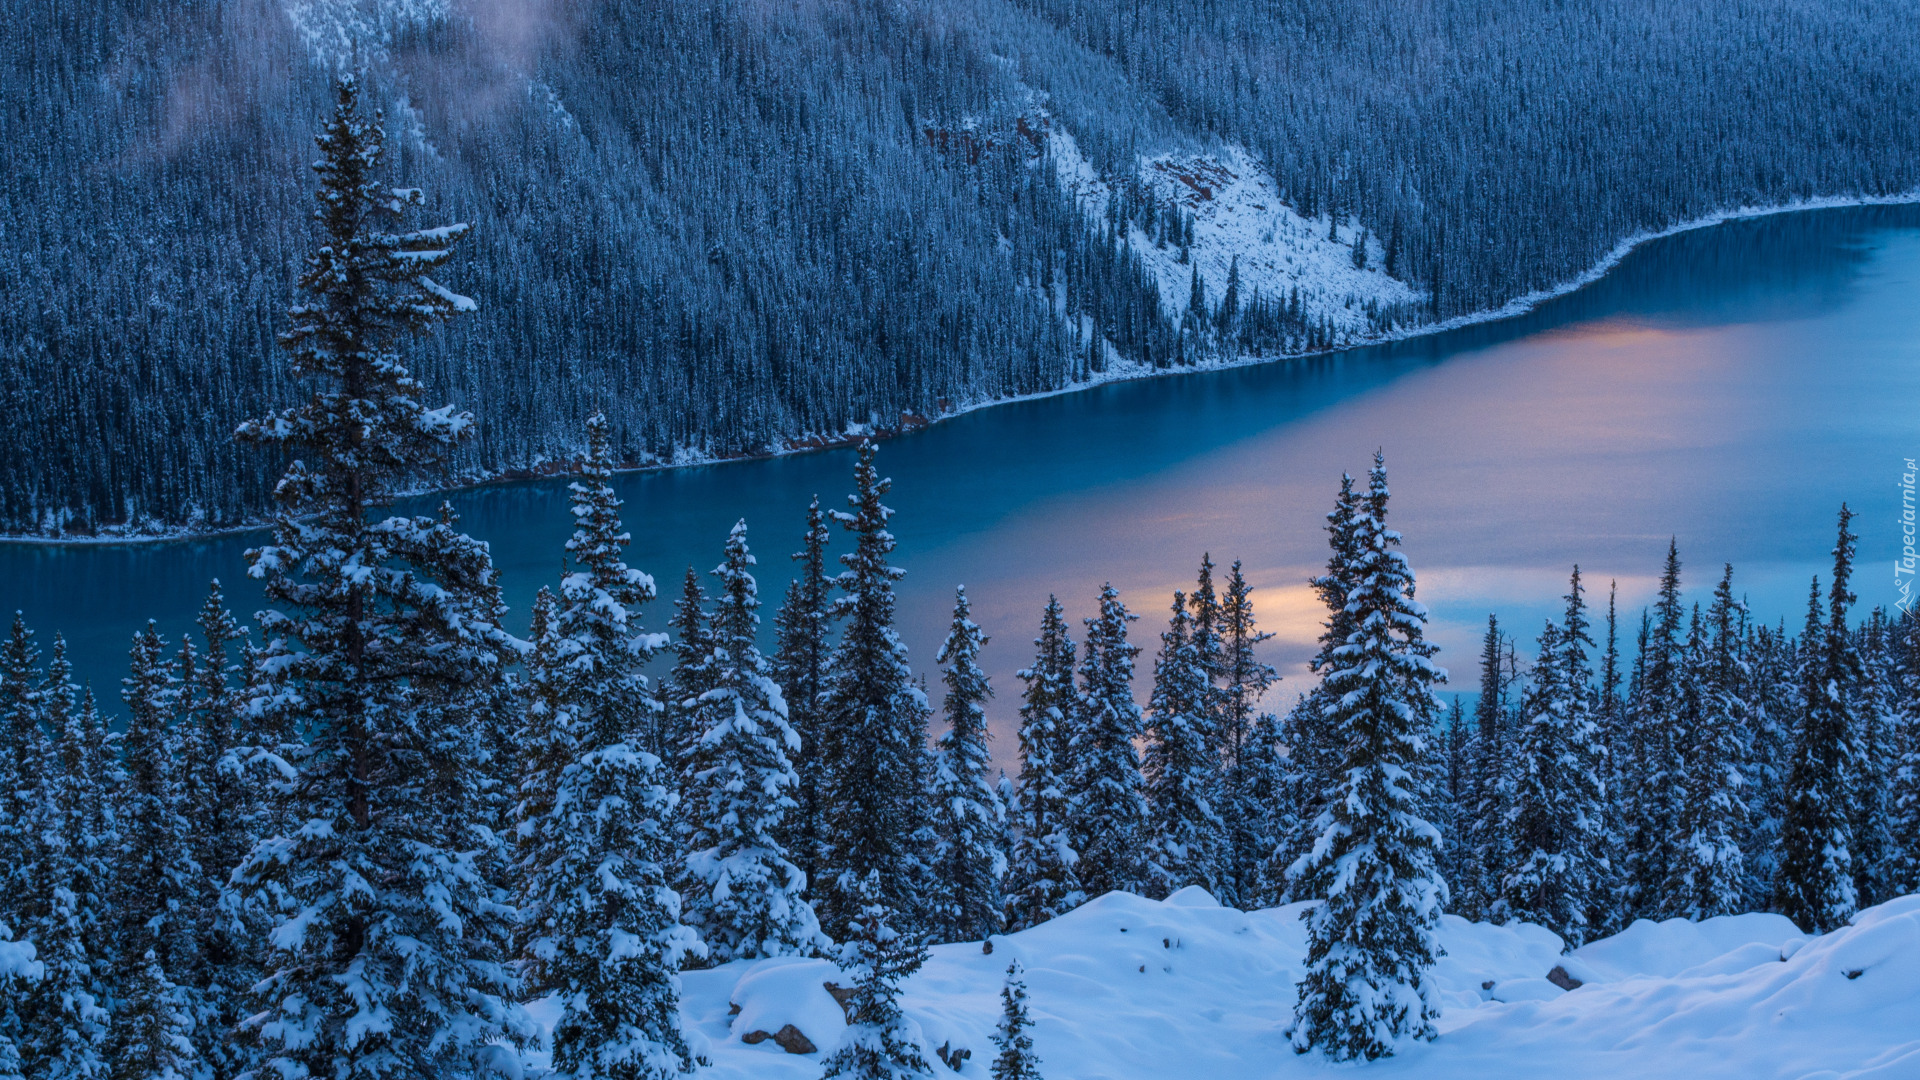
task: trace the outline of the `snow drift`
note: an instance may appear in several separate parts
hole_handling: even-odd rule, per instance
[[[1847,929],[1809,939],[1778,915],[1745,915],[1704,921],[1637,922],[1623,933],[1563,955],[1559,938],[1538,926],[1473,924],[1448,915],[1439,932],[1447,953],[1433,973],[1444,1009],[1439,1041],[1402,1046],[1397,1056],[1363,1067],[1370,1076],[1457,1080],[1507,1077],[1786,1080],[1904,1080],[1920,1076],[1920,894],[1864,910]],[[939,946],[906,987],[903,1003],[925,1038],[929,1061],[958,1061],[957,1078],[986,1079],[1002,975],[1010,959],[1022,960],[1032,998],[1035,1042],[1049,1080],[1229,1080],[1320,1075],[1336,1067],[1292,1052],[1283,1033],[1306,943],[1298,905],[1247,913],[1220,906],[1200,890],[1189,888],[1161,903],[1115,892],[1040,927],[978,943]],[[684,1011],[713,1066],[698,1075],[719,1080],[813,1080],[845,1027],[825,986],[836,974],[829,963],[790,959],[737,963],[685,975]],[[742,1041],[757,1031],[771,1035],[790,1024],[818,1048],[811,1054],[790,1054],[773,1038]],[[1545,977],[1556,967],[1581,985],[1569,992]]]

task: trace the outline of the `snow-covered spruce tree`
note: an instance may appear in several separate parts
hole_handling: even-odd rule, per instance
[[[957,589],[950,631],[936,659],[944,668],[946,731],[937,742],[931,790],[938,838],[934,860],[937,893],[930,926],[937,941],[983,941],[1002,927],[1005,918],[1001,884],[1006,875],[1005,808],[989,776],[990,757],[984,703],[992,692],[987,674],[978,667],[978,653],[988,639],[970,616],[970,605],[963,587]]]
[[[110,922],[111,860],[117,844],[105,806],[112,796],[106,784],[109,749],[90,692],[77,711],[67,711],[54,735],[57,743],[30,787],[36,837],[31,858],[26,907],[32,915],[25,935],[35,942],[45,975],[31,987],[21,1010],[21,1047],[25,1076],[53,1080],[94,1080],[110,1075],[108,1048],[110,989],[107,978],[113,959],[106,943],[115,929]],[[38,700],[69,695],[60,642],[56,641],[53,671]]]
[[[640,628],[634,609],[654,596],[652,580],[623,562],[627,536],[609,480],[611,462],[603,419],[588,423],[589,450],[582,477],[570,490],[575,530],[566,547],[573,568],[563,574],[558,594],[543,589],[536,599],[520,736],[523,778],[516,827],[523,957],[530,994],[557,996],[562,1009],[551,1034],[555,1071],[574,1080],[656,1080],[690,1070],[694,1063],[680,1020],[678,971],[686,954],[699,949],[697,937],[679,922],[680,900],[671,887],[673,793],[664,764],[639,742],[653,735],[650,694],[641,668],[661,642]]]
[[[1002,1016],[991,1039],[999,1051],[990,1068],[991,1080],[1041,1080],[1040,1060],[1034,1050],[1032,1037],[1029,1031],[1033,1023],[1028,1010],[1028,997],[1021,964],[1017,959],[1008,965],[1002,991]]]
[[[1856,537],[1848,531],[1853,512],[1842,504],[1825,626],[1816,626],[1810,615],[1803,671],[1803,706],[1788,779],[1776,902],[1780,911],[1809,933],[1823,933],[1847,924],[1857,906],[1851,859],[1852,836],[1851,799],[1854,693],[1863,671],[1846,622],[1849,608],[1856,598],[1849,588]]]
[[[1480,657],[1480,694],[1475,706],[1471,746],[1472,768],[1464,843],[1470,854],[1463,867],[1453,909],[1467,918],[1503,921],[1501,887],[1511,863],[1506,824],[1513,796],[1514,758],[1507,705],[1508,685],[1502,671],[1508,642],[1494,614],[1489,614]]]
[[[1138,617],[1128,612],[1115,589],[1108,583],[1101,590],[1098,616],[1086,619],[1087,635],[1080,670],[1080,700],[1069,742],[1070,764],[1067,813],[1068,828],[1078,854],[1075,875],[1090,898],[1112,891],[1138,891],[1146,885],[1145,843],[1150,838],[1136,743],[1143,731],[1143,716],[1131,690],[1137,647],[1127,641],[1127,623]]]
[[[700,732],[690,754],[683,818],[688,823],[684,869],[685,921],[702,935],[712,962],[812,954],[827,943],[804,893],[808,883],[779,840],[780,821],[797,806],[791,794],[798,782],[790,756],[801,751],[801,742],[788,723],[785,702],[756,643],[759,604],[744,520],[730,531],[723,563],[711,573],[718,579],[717,602],[710,623],[714,649],[708,667],[712,686],[697,699],[691,712]]]
[[[1280,840],[1275,830],[1276,808],[1255,796],[1252,774],[1266,763],[1262,757],[1247,750],[1254,730],[1261,720],[1260,702],[1279,676],[1273,667],[1257,659],[1256,648],[1273,636],[1257,628],[1251,597],[1252,586],[1247,582],[1239,559],[1230,566],[1220,605],[1219,629],[1221,650],[1218,722],[1223,729],[1221,740],[1228,754],[1224,767],[1224,792],[1216,800],[1216,807],[1226,824],[1222,878],[1230,883],[1225,890],[1246,908],[1265,906],[1278,898],[1260,895],[1263,863]]]
[[[1376,454],[1367,494],[1355,514],[1353,561],[1344,571],[1350,586],[1341,615],[1349,637],[1332,652],[1324,680],[1333,702],[1329,716],[1344,751],[1335,790],[1320,818],[1321,836],[1303,862],[1321,865],[1332,887],[1325,903],[1308,911],[1308,951],[1290,1035],[1297,1052],[1317,1049],[1334,1061],[1389,1056],[1399,1038],[1432,1039],[1437,1011],[1428,974],[1440,951],[1435,935],[1447,888],[1434,869],[1439,833],[1415,812],[1427,794],[1419,789],[1425,737],[1438,707],[1431,688],[1446,675],[1430,661],[1434,650],[1422,637],[1427,612],[1414,598],[1414,576],[1386,519],[1389,492],[1383,456]]]
[[[1332,790],[1341,752],[1336,735],[1327,725],[1331,704],[1324,681],[1295,702],[1281,728],[1289,751],[1288,803],[1294,810],[1290,829],[1272,857],[1267,877],[1286,879],[1285,900],[1297,901],[1325,896],[1326,883],[1314,877],[1297,877],[1295,873],[1310,874],[1314,864],[1303,858],[1312,850],[1319,836],[1318,820]],[[1352,584],[1347,575],[1355,560],[1360,496],[1354,491],[1354,477],[1343,473],[1333,509],[1326,514],[1329,555],[1324,572],[1310,579],[1310,585],[1330,614],[1319,638],[1319,648],[1309,668],[1322,675],[1332,663],[1334,651],[1343,646],[1351,630],[1345,604]]]
[[[116,1078],[178,1078],[195,1071],[193,1020],[203,1009],[189,985],[198,972],[196,904],[203,902],[200,869],[191,859],[180,775],[182,734],[177,723],[184,694],[178,667],[167,654],[167,644],[151,622],[135,636],[122,695],[129,712],[122,743],[128,780],[119,797],[119,817],[122,823],[112,896],[119,956],[115,976],[118,1001],[113,1020],[110,1053]]]
[[[1676,819],[1683,838],[1677,846],[1673,880],[1667,888],[1667,911],[1677,916],[1695,920],[1740,913],[1749,883],[1739,836],[1747,817],[1743,769],[1748,735],[1748,674],[1742,649],[1745,608],[1733,597],[1731,564],[1725,570],[1704,625],[1696,616],[1685,653],[1682,700],[1686,789]]]
[[[906,1018],[898,1002],[901,982],[920,967],[927,955],[916,936],[895,926],[897,915],[881,898],[887,891],[873,871],[852,884],[850,893],[861,901],[850,923],[846,941],[837,949],[835,959],[853,992],[843,1004],[850,1024],[839,1047],[825,1060],[823,1078],[846,1077],[850,1080],[906,1080],[932,1077],[919,1026]]]
[[[187,857],[197,869],[193,896],[182,904],[194,938],[192,953],[196,967],[184,979],[194,989],[194,1052],[212,1080],[229,1080],[251,1066],[250,1046],[233,1034],[246,1012],[245,993],[261,977],[242,925],[221,900],[232,874],[259,837],[255,831],[261,812],[262,788],[246,776],[240,744],[245,689],[234,682],[245,670],[235,654],[235,644],[245,645],[245,631],[226,608],[219,581],[213,581],[198,618],[201,648],[184,644],[179,658],[182,687],[179,776],[179,813],[185,824]]]
[[[1044,612],[1033,665],[1017,673],[1025,683],[1019,732],[1020,771],[1017,803],[1009,809],[1014,825],[1005,890],[1008,930],[1026,929],[1062,914],[1084,899],[1074,868],[1078,858],[1068,828],[1067,789],[1071,758],[1067,742],[1078,699],[1073,685],[1075,649],[1058,597],[1050,596]]]
[[[336,111],[318,140],[320,248],[308,259],[283,343],[293,374],[313,387],[305,403],[240,426],[239,438],[276,448],[293,460],[275,490],[279,509],[271,543],[249,552],[250,568],[278,608],[260,613],[270,696],[297,703],[293,723],[305,740],[291,751],[290,832],[262,839],[235,874],[242,903],[273,897],[274,922],[260,942],[268,953],[253,1026],[272,1072],[344,1080],[390,1076],[396,1068],[457,1074],[472,1071],[530,1033],[510,959],[512,915],[501,836],[470,818],[485,779],[476,766],[476,710],[497,680],[513,639],[498,626],[501,606],[488,547],[459,532],[453,516],[368,518],[396,494],[443,469],[446,452],[473,429],[470,413],[423,407],[399,352],[402,340],[475,305],[427,276],[446,261],[464,226],[398,232],[401,216],[424,197],[381,182],[382,120],[363,116],[354,79],[339,79]]]
[[[791,858],[812,881],[817,870],[822,782],[819,747],[823,732],[819,717],[819,703],[831,650],[828,611],[832,588],[825,572],[825,551],[830,537],[825,514],[816,495],[809,505],[802,550],[790,558],[800,564],[776,619],[777,646],[772,668],[788,706],[790,724],[800,739],[802,750],[794,762],[799,782],[794,793],[797,806],[783,821],[781,836]]]
[[[894,584],[904,573],[887,562],[895,542],[886,525],[893,512],[882,501],[891,484],[875,468],[873,443],[863,443],[859,451],[850,512],[833,514],[855,538],[854,550],[839,557],[846,569],[835,580],[842,592],[830,609],[842,628],[821,699],[823,797],[821,877],[814,885],[815,906],[824,929],[837,940],[845,940],[872,903],[883,905],[894,928],[911,936],[923,930],[922,906],[931,892],[931,829],[925,801],[927,761],[924,742],[929,703],[913,679],[905,646],[894,629]]]
[[[1207,706],[1210,683],[1192,642],[1192,622],[1185,593],[1175,591],[1169,628],[1162,634],[1149,703],[1142,771],[1149,812],[1149,849],[1146,884],[1150,896],[1163,897],[1187,885],[1198,885],[1217,895],[1219,891],[1220,845],[1226,830],[1212,802],[1220,787]]]
[[[1889,891],[1888,877],[1892,847],[1887,804],[1891,768],[1889,736],[1895,709],[1887,646],[1888,631],[1885,611],[1876,607],[1856,633],[1856,648],[1861,658],[1862,677],[1855,694],[1854,756],[1856,763],[1853,778],[1853,864],[1857,905],[1862,908],[1880,903],[1894,894]]]
[[[1607,856],[1602,829],[1605,750],[1594,715],[1588,649],[1592,645],[1577,566],[1572,576],[1563,625],[1548,623],[1541,636],[1533,689],[1526,702],[1514,749],[1513,792],[1505,828],[1512,860],[1501,889],[1506,917],[1546,926],[1575,948],[1593,936],[1587,920],[1594,896],[1606,883]]]
[[[1891,742],[1892,766],[1890,770],[1888,809],[1893,850],[1888,879],[1893,892],[1920,892],[1920,616],[1904,611],[1892,628],[1893,679],[1896,690]]]
[[[1676,738],[1683,719],[1676,714],[1682,697],[1684,612],[1680,592],[1680,566],[1676,540],[1670,540],[1649,635],[1636,663],[1642,673],[1630,704],[1630,722],[1624,875],[1629,893],[1629,909],[1633,916],[1660,916],[1667,910],[1666,895],[1679,846],[1678,809],[1684,783],[1683,748]]]
[[[1741,834],[1743,862],[1748,871],[1742,910],[1768,910],[1773,901],[1779,859],[1786,784],[1799,712],[1796,653],[1782,619],[1776,627],[1758,626],[1747,649],[1750,660],[1750,739],[1743,773],[1748,785],[1748,817]]]
[[[44,771],[50,748],[41,721],[39,652],[21,614],[16,611],[7,640],[0,647],[0,920],[23,930],[27,926],[25,900],[32,895],[33,864],[37,842],[35,794]]]
[[[700,733],[693,705],[713,684],[712,664],[714,640],[706,609],[707,597],[695,569],[688,566],[680,595],[669,623],[675,663],[663,683],[658,737],[652,748],[675,776],[678,788],[684,790],[694,744]]]
[[[1619,857],[1621,830],[1622,780],[1621,760],[1625,752],[1625,703],[1621,693],[1621,658],[1618,633],[1617,582],[1610,582],[1606,623],[1606,646],[1598,673],[1595,720],[1605,754],[1601,774],[1604,792],[1601,838],[1609,854],[1605,879],[1589,900],[1588,925],[1592,937],[1607,936],[1625,928],[1623,870]]]

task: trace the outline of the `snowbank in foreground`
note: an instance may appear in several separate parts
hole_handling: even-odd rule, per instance
[[[1909,896],[1863,912],[1849,928],[1809,940],[1778,916],[1746,915],[1693,924],[1637,922],[1625,932],[1562,956],[1560,939],[1535,925],[1498,927],[1446,917],[1439,935],[1448,953],[1433,974],[1445,1010],[1437,1043],[1404,1046],[1398,1056],[1364,1067],[1368,1076],[1441,1080],[1673,1078],[1677,1080],[1909,1080],[1920,1077],[1920,896]],[[1037,1047],[1049,1080],[1229,1080],[1318,1076],[1338,1067],[1292,1053],[1282,1032],[1305,947],[1299,905],[1250,913],[1223,908],[1195,889],[1162,902],[1112,893],[1042,927],[994,939],[990,956],[977,943],[939,947],[906,988],[904,1005],[926,1034],[928,1050],[971,1051],[954,1076],[986,1079],[1002,971],[1017,956],[1027,968]],[[823,961],[740,962],[687,976],[684,1008],[714,1066],[698,1075],[727,1080],[813,1079],[844,1028],[830,997],[812,984],[834,977]],[[748,1046],[741,1037],[791,1024],[819,1048],[814,1054],[790,1054],[770,1038]],[[1566,992],[1545,977],[1556,966],[1585,985]]]

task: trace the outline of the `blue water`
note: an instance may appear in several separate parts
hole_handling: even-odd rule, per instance
[[[1141,618],[1136,634],[1150,647],[1174,588],[1186,588],[1203,552],[1246,562],[1262,624],[1276,633],[1267,655],[1288,677],[1271,700],[1282,705],[1300,687],[1320,617],[1304,581],[1325,556],[1320,525],[1343,469],[1361,473],[1377,446],[1387,452],[1395,517],[1434,620],[1432,631],[1464,690],[1488,610],[1529,639],[1557,603],[1576,560],[1603,603],[1607,582],[1618,581],[1624,611],[1646,603],[1670,535],[1678,538],[1689,590],[1702,598],[1729,561],[1758,618],[1798,625],[1810,575],[1827,573],[1835,513],[1843,498],[1860,512],[1862,603],[1893,604],[1899,468],[1920,446],[1920,207],[1805,212],[1725,225],[1648,244],[1597,283],[1517,319],[1304,361],[1146,380],[979,411],[885,444],[880,465],[893,478],[903,634],[929,680],[956,584],[965,584],[992,642],[982,655],[1000,693],[993,717],[1004,733],[1045,596],[1056,591],[1075,616],[1088,614],[1100,583],[1111,580]],[[0,545],[0,609],[22,609],[45,643],[64,631],[82,677],[110,696],[117,687],[130,634],[149,616],[177,636],[217,575],[242,614],[259,606],[241,554],[257,534],[140,545]],[[621,476],[635,565],[652,573],[670,598],[688,564],[710,569],[734,520],[749,522],[770,622],[811,495],[838,505],[849,488],[851,450]],[[556,577],[568,525],[564,480],[476,488],[451,497],[470,531],[492,543],[518,629],[534,589]],[[643,615],[649,628],[664,628],[665,598]]]

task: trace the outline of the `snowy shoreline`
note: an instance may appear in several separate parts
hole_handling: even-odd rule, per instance
[[[763,460],[822,450],[848,448],[869,437],[880,441],[911,434],[932,425],[987,408],[1040,400],[1122,382],[1229,370],[1323,356],[1419,338],[1527,315],[1543,304],[1575,292],[1600,280],[1635,250],[1648,243],[1723,224],[1785,214],[1840,209],[1920,204],[1920,189],[1889,196],[1825,197],[1719,211],[1660,230],[1637,233],[1625,238],[1588,269],[1562,283],[1519,296],[1498,307],[1371,336],[1326,349],[1273,355],[1241,355],[1172,368],[1157,368],[1121,361],[1086,379],[1049,390],[957,404],[945,411],[885,430],[861,423],[833,435],[797,435],[779,450],[733,455],[716,455],[685,448],[676,450],[671,459],[616,469],[617,473],[635,473]],[[192,541],[268,530],[272,519],[214,528],[198,528],[188,525],[153,528],[110,526],[108,531],[90,535],[54,536],[38,533],[0,533],[0,543],[54,546],[140,545]],[[540,481],[572,475],[572,471],[550,470],[551,459],[526,467],[470,477],[455,483],[405,492],[403,499],[452,494],[499,485]]]

